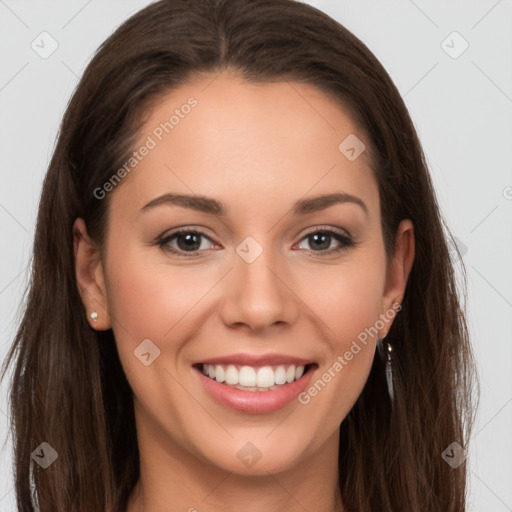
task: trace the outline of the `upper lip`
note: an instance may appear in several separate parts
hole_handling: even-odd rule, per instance
[[[237,354],[231,354],[197,361],[193,364],[228,364],[252,366],[267,366],[284,364],[305,365],[314,363],[314,361],[308,360],[290,355],[274,353],[270,354],[253,355],[249,354],[239,353]]]

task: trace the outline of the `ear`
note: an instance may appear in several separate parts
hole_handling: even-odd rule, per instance
[[[390,330],[393,320],[399,310],[397,306],[402,304],[408,278],[413,264],[415,251],[414,226],[408,218],[400,222],[395,238],[394,253],[391,260],[388,265],[384,293],[382,300],[382,314],[388,313],[385,318],[389,318],[389,311],[394,311],[393,316],[385,324],[383,328],[379,330],[379,338],[384,338]]]
[[[96,330],[105,330],[111,328],[111,321],[108,308],[106,289],[102,264],[99,251],[96,245],[89,238],[84,220],[81,218],[77,218],[73,226],[75,265],[76,277],[79,291],[85,308],[89,324]],[[97,318],[94,322],[90,315],[96,310]]]

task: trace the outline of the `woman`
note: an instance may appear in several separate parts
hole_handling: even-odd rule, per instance
[[[385,70],[362,43],[337,22],[312,7],[289,0],[161,0],[131,17],[102,45],[85,72],[66,111],[43,188],[35,236],[33,270],[25,313],[5,365],[16,363],[10,398],[15,442],[16,488],[19,510],[146,512],[169,510],[449,511],[465,511],[466,471],[464,456],[472,422],[474,365],[440,213],[417,135],[403,102]]]

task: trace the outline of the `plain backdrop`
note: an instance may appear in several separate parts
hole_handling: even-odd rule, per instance
[[[339,20],[371,49],[387,69],[404,98],[420,136],[435,183],[442,211],[456,240],[468,274],[468,317],[481,380],[481,400],[469,453],[470,472],[469,511],[499,512],[512,511],[512,320],[512,114],[512,1],[396,0],[327,0],[309,2]],[[4,358],[15,332],[29,269],[28,265],[42,180],[52,153],[59,124],[72,91],[95,50],[119,24],[150,1],[122,0],[62,0],[46,1],[0,0],[0,246],[0,360]],[[0,453],[0,512],[15,512],[11,462],[11,444],[8,438],[7,377],[0,385],[0,442],[7,441]],[[45,59],[33,48],[41,36],[46,38],[48,52],[57,43],[57,49]]]

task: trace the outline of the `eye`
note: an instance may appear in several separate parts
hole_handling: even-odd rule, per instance
[[[192,256],[199,256],[198,251],[206,250],[210,244],[203,244],[201,239],[205,239],[211,241],[211,239],[201,232],[189,229],[182,229],[172,233],[158,241],[157,245],[163,249],[178,255]],[[172,242],[177,242],[177,247],[171,244]]]
[[[194,257],[201,256],[201,252],[209,249],[213,243],[211,239],[202,232],[190,229],[184,228],[166,235],[155,243],[164,250],[179,256],[190,257]],[[317,229],[309,232],[306,236],[302,238],[299,247],[306,242],[313,248],[307,251],[319,256],[328,255],[338,253],[356,245],[356,242],[347,234],[329,229]],[[337,246],[332,249],[332,242],[338,242]],[[203,243],[204,239],[211,243]]]
[[[317,229],[308,233],[302,240],[305,240],[313,249],[308,252],[320,254],[318,255],[328,255],[346,250],[356,245],[353,239],[347,234],[329,229]],[[331,244],[335,241],[339,242],[337,246],[331,249]]]

